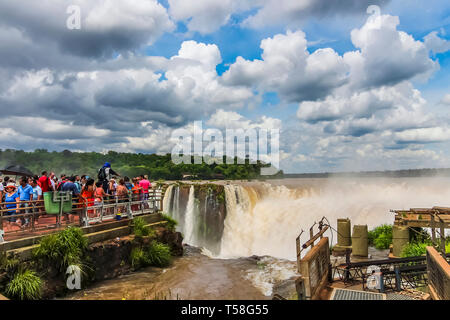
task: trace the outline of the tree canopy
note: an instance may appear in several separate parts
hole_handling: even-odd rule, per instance
[[[121,174],[119,175],[132,177],[144,174],[149,175],[150,179],[155,180],[161,179],[168,180],[180,180],[185,174],[194,176],[200,179],[254,179],[260,177],[260,168],[270,166],[259,161],[254,164],[250,164],[248,160],[243,164],[237,164],[237,158],[234,159],[234,164],[226,164],[224,159],[223,164],[207,164],[203,161],[202,164],[174,164],[171,159],[171,154],[159,155],[155,154],[129,153],[122,153],[111,151],[107,153],[87,152],[73,152],[66,150],[59,152],[54,151],[50,152],[45,149],[37,149],[33,152],[27,152],[20,150],[14,150],[10,149],[0,150],[0,168],[10,164],[19,164],[25,166],[35,174],[40,175],[42,171],[53,171],[58,175],[62,174],[71,175],[81,175],[86,174],[95,178],[100,167],[106,162],[110,162],[114,170]]]

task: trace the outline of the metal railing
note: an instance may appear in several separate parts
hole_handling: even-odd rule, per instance
[[[83,226],[115,219],[117,216],[131,218],[137,215],[149,213],[157,212],[162,210],[162,201],[165,191],[159,188],[149,190],[148,196],[141,193],[133,193],[130,191],[127,197],[120,197],[114,196],[106,197],[100,202],[96,202],[94,198],[86,199],[78,196],[72,197],[72,208],[70,213],[49,214],[45,210],[44,200],[22,201],[5,203],[0,201],[0,243],[5,241],[5,237],[16,235],[19,237],[26,234],[73,225]],[[14,222],[20,219],[22,223],[20,226]],[[12,208],[6,208],[6,205],[17,205]]]

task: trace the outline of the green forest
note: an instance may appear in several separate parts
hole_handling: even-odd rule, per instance
[[[110,151],[106,154],[94,152],[73,152],[66,150],[59,152],[54,151],[50,152],[45,149],[37,149],[33,152],[27,152],[20,150],[0,150],[0,168],[4,168],[9,165],[23,165],[35,174],[40,175],[43,170],[55,172],[58,175],[64,174],[69,175],[81,175],[86,174],[92,177],[96,178],[98,170],[106,161],[111,163],[113,169],[122,176],[134,177],[140,175],[147,174],[151,180],[181,180],[184,175],[193,175],[200,179],[254,179],[260,177],[260,168],[269,166],[259,161],[255,164],[249,164],[247,160],[245,164],[236,164],[237,159],[235,157],[235,164],[213,164],[209,165],[203,162],[202,164],[183,164],[175,165],[171,160],[171,154],[164,155],[135,153],[121,153]],[[279,171],[279,175],[273,176],[274,177],[281,175],[283,171]]]

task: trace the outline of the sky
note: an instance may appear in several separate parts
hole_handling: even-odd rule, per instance
[[[31,151],[37,149],[105,152],[111,150],[123,152],[170,153],[174,146],[173,133],[180,129],[193,130],[195,121],[202,121],[204,128],[280,129],[280,168],[289,173],[382,170],[450,167],[450,3],[444,0],[81,0],[0,0],[0,148]],[[68,19],[73,24],[73,11],[67,11],[70,6],[80,7],[79,28],[67,28]]]

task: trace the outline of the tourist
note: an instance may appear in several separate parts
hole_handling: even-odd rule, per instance
[[[82,175],[80,180],[81,188],[83,188],[86,183],[88,178],[87,177],[86,175]]]
[[[123,203],[127,201],[128,201],[128,192],[129,192],[126,186],[125,187],[125,183],[124,179],[120,179],[119,183],[116,190],[116,194],[119,203]],[[121,219],[121,214],[123,209],[121,206],[117,212],[116,219],[119,220]]]
[[[109,183],[112,178],[112,175],[119,176],[121,175],[117,173],[111,168],[111,164],[109,162],[105,162],[105,164],[99,169],[98,176],[98,180],[102,182],[103,188],[106,192],[112,194],[111,190],[109,190]]]
[[[12,216],[19,213],[20,199],[20,198],[16,190],[16,186],[12,183],[8,183],[5,188],[5,201],[3,201],[7,204],[5,205],[6,209],[11,209],[16,208],[16,210],[12,210],[5,212],[5,216]],[[16,218],[12,217],[7,219],[6,220],[7,224],[12,225],[18,225]]]
[[[33,189],[31,185],[29,185],[27,181],[28,181],[26,177],[25,176],[21,178],[19,187],[18,188],[17,192],[20,198],[20,208],[26,208],[20,213],[22,214],[26,214],[30,213],[29,209],[26,209],[31,206],[31,202],[33,197]],[[21,222],[22,223],[21,228],[25,228],[29,223],[29,221],[28,217],[21,216],[20,218]]]
[[[139,185],[138,180],[137,178],[133,178],[133,183],[134,185],[132,189],[132,201],[138,201],[142,198],[140,196],[142,189]],[[139,205],[137,204],[133,205],[132,206],[132,211],[136,211],[139,209]]]
[[[76,175],[75,178],[75,183],[74,181],[76,188],[77,186],[78,193],[81,193],[82,183],[81,185],[81,180],[79,175]]]
[[[95,198],[94,202],[95,206],[98,206],[103,204],[103,198],[109,196],[104,190],[102,186],[102,182],[98,181],[96,184],[96,187],[94,193],[94,198]]]
[[[2,183],[0,183],[0,203],[4,201],[2,201],[3,199],[4,187]]]
[[[57,186],[57,190],[60,191],[62,190],[62,187],[68,180],[65,174],[61,174],[60,182],[59,182]]]
[[[44,171],[43,170],[42,175],[39,179],[40,186],[42,190],[43,193],[51,191],[52,187],[51,187],[52,185],[50,177],[48,176],[46,171]]]
[[[111,179],[108,184],[108,193],[109,193],[113,196],[117,195],[116,194],[116,189],[117,185],[114,179]]]
[[[38,179],[32,179],[31,184],[31,185],[33,189],[33,196],[32,198],[34,202],[33,203],[33,211],[34,213],[38,213],[42,211],[41,209],[35,207],[37,206],[41,206],[41,203],[36,201],[42,200],[43,194],[42,188],[38,185]],[[36,215],[35,219],[35,223],[37,223],[38,217],[40,216]]]
[[[151,188],[151,184],[149,180],[145,178],[147,177],[145,176],[141,176],[141,180],[139,181],[139,185],[142,189],[142,201],[147,201],[149,197],[149,189]],[[147,206],[148,204],[144,205]]]
[[[81,195],[80,196],[83,203],[83,207],[90,207],[94,205],[94,180],[90,178],[91,179],[88,179],[85,185],[82,189]],[[88,210],[88,214],[92,214],[94,210]]]
[[[78,191],[78,187],[76,185],[76,177],[72,176],[72,177],[67,178],[65,183],[63,183],[61,187],[61,191],[70,192],[75,196],[77,196],[81,193]]]
[[[123,180],[124,180],[125,184],[125,185],[129,191],[131,191],[134,185],[130,182],[130,178],[127,176],[125,176]]]

